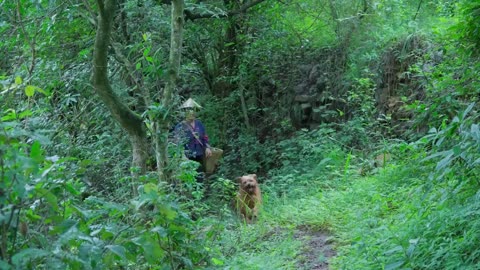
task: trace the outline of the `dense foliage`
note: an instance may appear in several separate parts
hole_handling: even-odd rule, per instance
[[[480,263],[479,181],[480,147],[479,107],[480,87],[480,0],[457,0],[255,1],[185,1],[185,20],[181,64],[171,103],[162,103],[171,72],[171,1],[94,0],[17,0],[0,2],[0,238],[0,269],[309,269],[328,260],[332,269],[476,269]],[[203,106],[198,116],[207,128],[211,144],[225,151],[219,167],[203,184],[196,181],[196,163],[182,159],[177,146],[168,142],[168,177],[158,173],[158,141],[167,137],[156,128],[163,123],[172,125],[182,119],[176,105],[190,96]],[[132,136],[92,84],[93,55],[102,13],[107,3],[114,3],[115,9],[108,51],[108,78],[121,115],[137,123],[149,158],[137,167]],[[230,204],[237,189],[235,177],[255,172],[260,179],[265,201],[257,224],[243,224]],[[330,259],[311,240],[324,233],[337,255]]]

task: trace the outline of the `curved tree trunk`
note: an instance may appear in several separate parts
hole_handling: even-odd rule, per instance
[[[179,74],[181,59],[183,37],[184,17],[184,0],[172,0],[171,27],[171,40],[169,60],[168,80],[163,92],[162,105],[165,109],[166,113],[170,112],[172,108],[173,95],[176,87]],[[167,170],[168,166],[168,155],[167,151],[168,141],[168,135],[170,124],[169,117],[164,117],[164,119],[157,120],[156,127],[156,132],[157,136],[156,141],[156,156],[158,172],[161,179],[168,180],[169,174]]]
[[[129,109],[126,105],[122,103],[117,95],[113,91],[108,78],[108,50],[110,43],[110,37],[114,14],[115,16],[116,0],[97,0],[99,8],[99,13],[98,24],[94,48],[93,65],[93,83],[95,90],[107,107],[116,121],[127,131],[132,147],[132,166],[140,169],[140,173],[146,172],[146,161],[148,156],[146,134],[145,128],[141,117]]]

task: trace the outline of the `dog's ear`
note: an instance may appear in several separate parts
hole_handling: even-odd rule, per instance
[[[257,175],[255,174],[250,175],[257,181]]]
[[[237,177],[236,179],[238,183],[241,183],[242,177]]]

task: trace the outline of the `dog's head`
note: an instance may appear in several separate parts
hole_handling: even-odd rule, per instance
[[[257,181],[257,175],[255,174],[248,174],[250,175],[246,175],[237,178],[241,189],[250,194],[253,194],[258,184]]]

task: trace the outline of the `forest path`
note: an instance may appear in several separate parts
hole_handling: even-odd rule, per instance
[[[329,259],[336,256],[336,252],[333,247],[332,236],[328,232],[315,230],[310,228],[306,226],[300,226],[297,230],[294,235],[295,239],[302,241],[306,244],[303,250],[302,250],[299,267],[302,269],[317,270],[329,270]]]

